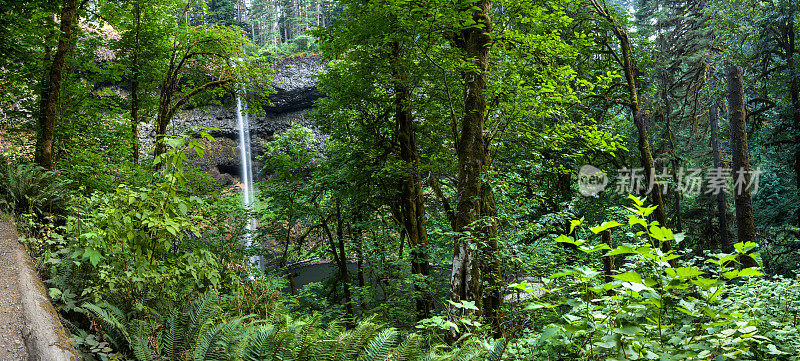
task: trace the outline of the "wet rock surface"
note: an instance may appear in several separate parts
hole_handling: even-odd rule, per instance
[[[265,115],[250,116],[251,146],[255,173],[262,167],[256,158],[264,154],[264,144],[272,140],[274,135],[282,133],[294,123],[317,130],[314,121],[308,117],[307,113],[312,107],[315,100],[319,99],[322,95],[316,88],[317,76],[326,67],[319,56],[307,56],[287,59],[273,66],[274,92],[269,96],[270,104],[264,108]],[[190,156],[190,162],[200,170],[210,175],[221,185],[234,184],[240,176],[239,138],[234,99],[230,99],[222,106],[214,105],[184,110],[176,115],[168,130],[168,134],[189,134],[199,137],[199,132],[204,131],[216,138],[217,142],[206,145],[206,153],[203,159]],[[153,124],[142,124],[139,129],[142,153],[152,152],[152,143],[155,136]],[[212,127],[218,130],[204,130],[199,127]]]
[[[308,109],[312,107],[314,101],[323,95],[316,89],[317,76],[324,68],[324,64],[319,56],[307,56],[287,59],[273,66],[274,71],[272,75],[274,82],[275,93],[270,96],[271,105],[265,109],[270,113],[277,114]]]
[[[0,221],[0,361],[28,361],[28,356],[23,337],[24,318],[23,320],[21,297],[17,275],[19,270],[14,252],[17,247],[21,247],[18,242],[16,232],[9,223]]]

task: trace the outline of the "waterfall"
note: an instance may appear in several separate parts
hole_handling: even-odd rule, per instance
[[[236,117],[239,130],[239,143],[241,167],[241,175],[243,198],[243,204],[246,210],[250,211],[252,208],[254,197],[253,176],[252,167],[249,118],[247,114],[246,106],[242,104],[241,97],[237,95]],[[255,218],[249,217],[246,223],[245,245],[249,247],[252,246],[253,239],[256,228]],[[262,269],[261,257],[257,256],[253,256],[250,261]]]

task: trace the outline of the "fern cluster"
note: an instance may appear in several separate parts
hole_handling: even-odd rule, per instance
[[[223,317],[217,292],[209,292],[201,297],[184,310],[173,310],[161,324],[142,320],[130,320],[116,307],[110,304],[86,304],[82,307],[101,323],[108,339],[116,349],[132,355],[139,361],[221,361],[225,360],[262,361],[292,360],[303,361],[424,361],[499,360],[505,348],[504,340],[497,341],[494,346],[476,341],[466,342],[455,348],[443,345],[428,348],[418,334],[403,335],[394,328],[386,328],[371,320],[362,321],[353,330],[343,330],[336,325],[325,328],[320,327],[314,319],[294,320],[285,315],[282,320],[252,320],[251,315],[229,319]]]
[[[29,213],[41,218],[48,214],[60,214],[64,212],[70,197],[68,189],[69,181],[63,179],[53,172],[31,163],[7,164],[3,162],[0,166],[0,207],[19,215],[25,213]]]

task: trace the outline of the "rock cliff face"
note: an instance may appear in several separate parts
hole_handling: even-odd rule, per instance
[[[271,104],[265,107],[265,115],[250,117],[251,148],[254,160],[254,174],[262,167],[255,158],[263,154],[263,144],[271,140],[273,136],[287,129],[294,123],[313,128],[315,123],[305,114],[313,106],[313,102],[322,96],[316,87],[316,77],[325,66],[318,55],[285,60],[273,66],[274,92],[269,98]],[[220,130],[208,132],[218,140],[213,144],[207,144],[205,158],[191,160],[199,168],[204,170],[222,184],[234,184],[240,176],[240,163],[237,121],[235,111],[235,99],[228,99],[224,102],[231,104],[226,106],[211,106],[189,109],[177,114],[170,126],[169,134],[193,134],[198,126],[218,128]],[[151,143],[154,136],[151,124],[140,128],[140,137],[145,144]]]

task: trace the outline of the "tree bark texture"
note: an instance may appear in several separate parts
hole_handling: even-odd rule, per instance
[[[596,0],[591,0],[592,5],[597,13],[611,25],[611,29],[619,42],[622,55],[621,59],[628,90],[628,102],[638,133],[638,148],[641,162],[648,184],[653,184],[655,168],[648,138],[647,123],[650,117],[649,113],[640,109],[638,98],[638,92],[635,80],[630,37],[628,31],[609,13],[607,8]],[[665,206],[662,195],[661,185],[655,184],[650,194],[650,202],[657,207],[654,213],[655,219],[663,226],[667,226]],[[671,244],[667,242],[662,242],[662,250],[667,251],[671,249]]]
[[[51,169],[53,165],[53,147],[56,119],[60,98],[63,79],[63,71],[70,45],[74,26],[77,19],[78,0],[64,0],[61,13],[59,41],[50,66],[46,90],[41,91],[45,97],[40,104],[41,106],[38,124],[39,126],[35,151],[35,161],[44,168]]]
[[[731,131],[734,179],[737,179],[737,172],[742,171],[747,185],[750,181],[750,169],[747,139],[742,69],[737,66],[732,66],[727,69],[729,119]],[[741,187],[739,191],[735,191],[735,202],[738,242],[755,242],[755,235],[753,209],[750,191],[747,187]],[[750,257],[741,257],[740,261],[743,267],[754,267],[758,264]]]
[[[488,58],[492,21],[490,17],[491,2],[485,0],[478,0],[462,11],[469,11],[476,25],[459,30],[450,41],[464,53],[464,59],[471,67],[463,72],[464,96],[464,113],[457,145],[458,177],[456,208],[454,216],[454,231],[460,235],[455,243],[451,279],[451,300],[456,301],[474,301],[497,335],[501,329],[497,313],[503,298],[495,296],[500,292],[496,284],[501,282],[496,260],[486,259],[497,256],[497,231],[494,219],[496,212],[490,190],[484,179],[485,171],[489,164],[487,139],[484,134],[485,118],[487,107],[485,92],[487,88]],[[487,292],[484,296],[482,284],[487,284]]]
[[[409,243],[412,269],[412,274],[425,276],[426,280],[430,274],[430,269],[428,253],[428,239],[425,224],[425,212],[424,201],[419,172],[420,157],[418,153],[412,113],[409,104],[410,92],[403,74],[397,67],[393,67],[393,75],[395,79],[394,91],[395,95],[394,101],[399,157],[407,168],[405,177],[401,180],[400,189],[400,221],[407,234]],[[432,296],[426,291],[427,287],[416,285],[415,288],[418,294],[416,304],[418,319],[428,318],[433,307]],[[400,44],[395,42],[393,48],[393,58],[398,61],[400,57]]]
[[[727,205],[724,192],[719,192],[716,196],[716,211],[718,219],[718,232],[721,250],[729,252],[733,249],[728,236]],[[709,116],[711,128],[711,138],[713,158],[713,163],[715,168],[722,168],[722,159],[718,135],[719,131],[719,110],[716,102],[709,107]]]

